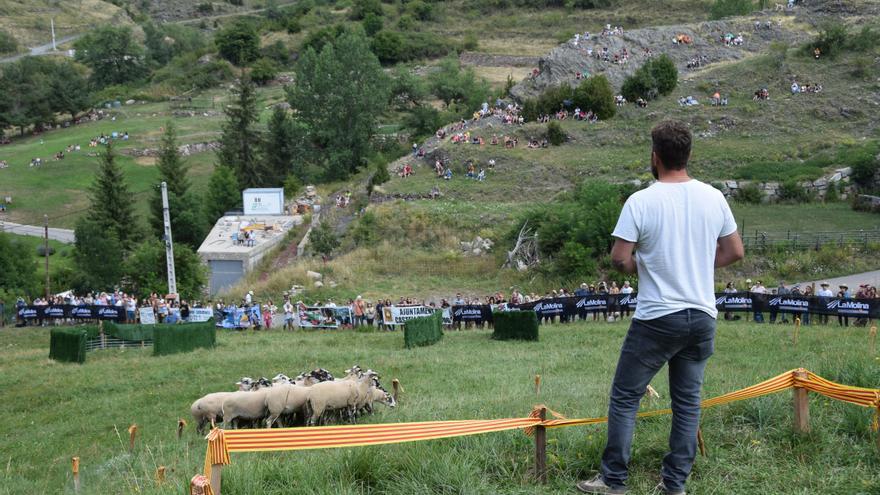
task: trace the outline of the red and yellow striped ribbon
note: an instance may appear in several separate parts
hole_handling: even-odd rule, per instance
[[[208,448],[205,464],[206,475],[210,477],[211,465],[226,465],[230,463],[229,452],[283,451],[390,444],[455,437],[524,428],[529,434],[536,425],[552,428],[604,423],[608,417],[567,419],[551,410],[547,410],[559,419],[546,420],[542,422],[534,410],[530,417],[487,420],[464,420],[385,424],[375,424],[298,428],[229,430],[213,429],[207,438]],[[795,387],[809,390],[833,399],[866,407],[877,408],[880,415],[880,390],[855,387],[834,383],[799,367],[752,386],[703,401],[701,407],[706,408],[767,395]],[[670,408],[639,412],[638,417],[648,417],[671,414]]]

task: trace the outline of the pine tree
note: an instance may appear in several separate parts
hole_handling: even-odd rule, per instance
[[[213,222],[223,216],[225,212],[237,208],[241,205],[241,193],[237,181],[233,172],[230,168],[221,164],[217,164],[210,178],[204,204],[205,206],[205,215],[208,221]]]
[[[150,202],[150,224],[157,238],[162,239],[164,235],[164,224],[160,182],[166,182],[168,191],[169,211],[172,228],[172,238],[175,243],[185,244],[197,250],[206,232],[204,217],[198,205],[200,201],[190,189],[190,182],[187,174],[189,169],[183,162],[177,147],[176,131],[172,123],[167,122],[162,139],[157,166],[159,173]]]
[[[303,179],[303,168],[296,165],[303,163],[305,153],[304,142],[306,133],[304,125],[293,120],[288,114],[286,110],[280,107],[276,107],[273,112],[268,123],[268,134],[264,143],[263,153],[267,172],[267,181],[262,185],[274,187],[282,185],[287,178],[292,175],[298,178]]]
[[[90,206],[88,216],[95,221],[103,228],[114,233],[123,249],[128,250],[132,248],[136,241],[139,233],[134,207],[133,196],[126,182],[124,172],[115,160],[115,154],[112,144],[108,144],[107,148],[101,156],[100,166],[90,190]]]
[[[237,179],[240,188],[258,187],[266,182],[265,171],[258,157],[258,149],[260,145],[260,132],[256,127],[259,117],[255,88],[249,77],[243,76],[238,84],[233,87],[232,92],[235,101],[225,109],[226,120],[223,125],[218,156],[220,164],[231,168]]]

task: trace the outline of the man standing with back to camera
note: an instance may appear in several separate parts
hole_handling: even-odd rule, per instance
[[[669,384],[673,414],[669,445],[670,451],[663,460],[658,492],[669,495],[682,495],[695,458],[703,376],[707,360],[713,354],[717,312],[714,294],[714,269],[729,265],[743,258],[744,251],[734,218],[722,192],[688,176],[687,165],[691,150],[692,136],[685,123],[664,120],[652,129],[651,170],[657,181],[646,189],[635,193],[626,201],[613,234],[612,262],[620,272],[639,274],[638,302],[632,322],[622,347],[610,394],[607,443],[602,457],[600,474],[576,485],[581,492],[595,494],[625,494],[632,440],[638,408],[647,386],[659,370],[668,362]]]

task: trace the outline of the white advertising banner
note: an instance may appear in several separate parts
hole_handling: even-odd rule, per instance
[[[140,324],[147,325],[152,325],[157,323],[155,314],[152,307],[139,307]]]
[[[383,323],[386,325],[400,325],[404,324],[411,319],[423,317],[432,316],[437,309],[425,306],[387,306],[383,308]]]
[[[284,195],[283,188],[261,188],[259,189],[246,189],[242,192],[243,206],[244,215],[280,215],[283,213],[284,201]]]
[[[191,322],[206,322],[213,318],[213,310],[210,308],[191,308],[188,321]]]

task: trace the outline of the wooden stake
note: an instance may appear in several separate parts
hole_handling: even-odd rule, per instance
[[[80,457],[72,457],[72,470],[74,485],[74,491],[79,493],[80,485],[79,473],[79,469]]]
[[[137,431],[138,427],[136,424],[132,424],[128,429],[129,435],[130,435],[129,452],[133,452],[134,448]]]
[[[700,452],[703,457],[707,457],[707,450],[705,446],[705,442],[703,436],[701,428],[698,428],[697,435],[698,445]]]
[[[540,374],[536,374],[534,380],[536,397],[540,396],[541,386],[541,376]]]
[[[536,481],[541,484],[547,484],[546,454],[546,428],[543,426],[535,426],[535,471]],[[546,419],[546,407],[540,407],[539,417],[542,421]]]
[[[794,399],[794,428],[797,433],[807,433],[811,432],[810,423],[808,391],[796,385],[793,391]],[[795,371],[796,378],[806,379],[807,377],[803,371]]]
[[[796,316],[794,319],[795,326],[794,337],[793,342],[794,346],[797,346],[799,337],[799,332],[801,325],[801,318]]]
[[[159,485],[163,484],[165,480],[166,467],[164,466],[160,466],[157,468],[156,475],[156,480]]]
[[[177,437],[179,440],[182,436],[185,427],[187,423],[184,419],[180,419],[178,420],[177,433]]]
[[[392,380],[392,390],[393,388],[392,395],[393,397],[395,402],[398,402],[398,398],[400,394],[401,390],[400,384],[399,380],[395,378],[395,379]]]
[[[872,356],[875,354],[875,343],[878,330],[878,328],[876,325],[872,325],[870,331],[870,352]]]
[[[221,490],[222,472],[223,464],[213,464],[211,470],[211,475],[210,484],[214,495],[221,495]]]

